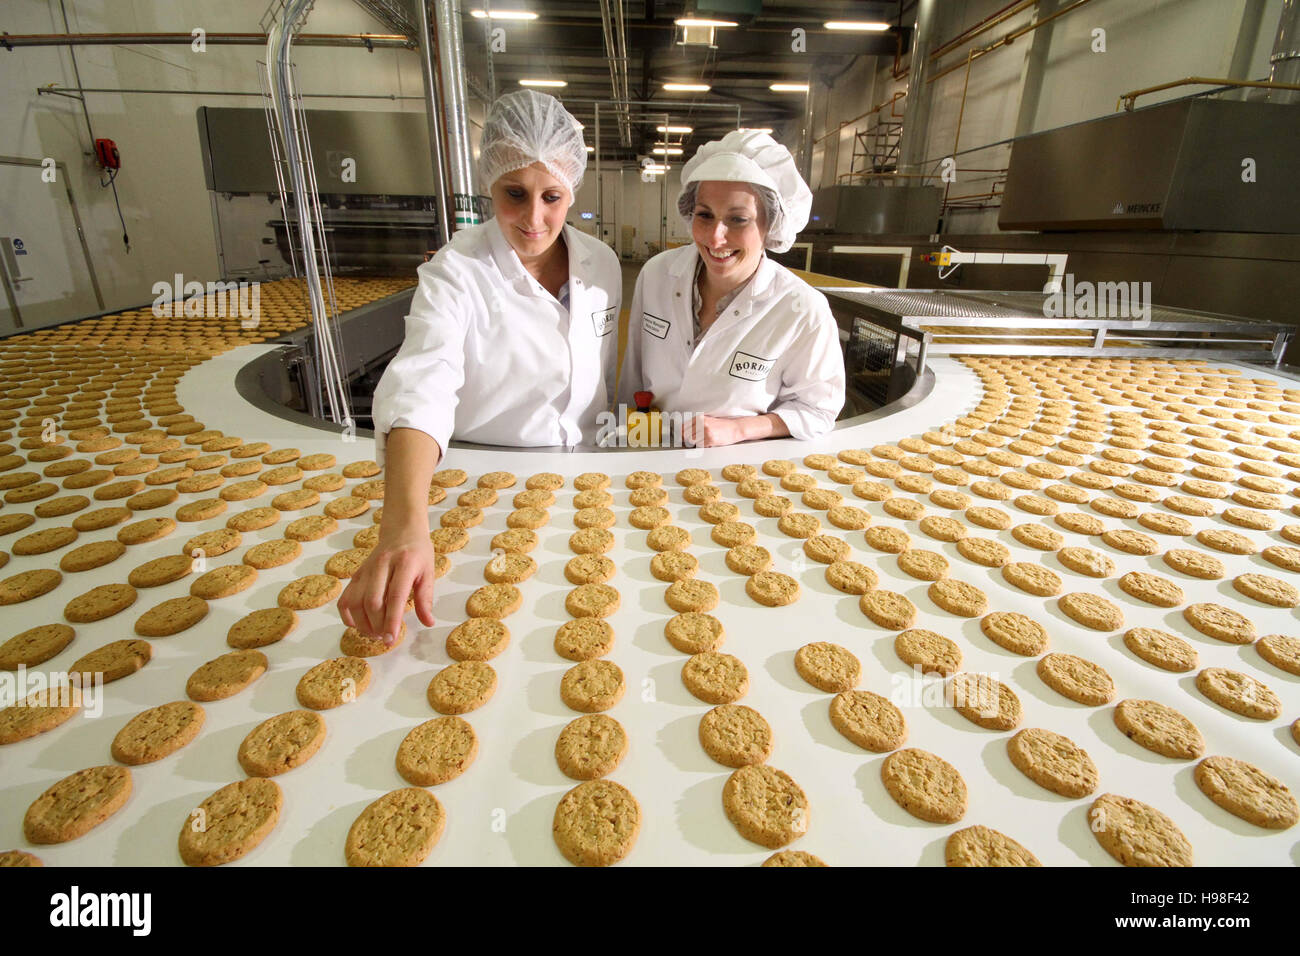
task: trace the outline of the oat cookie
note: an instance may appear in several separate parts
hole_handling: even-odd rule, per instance
[[[1181,588],[1171,580],[1155,574],[1135,571],[1124,575],[1117,581],[1121,590],[1133,597],[1155,606],[1168,608],[1180,606],[1186,599]]]
[[[250,548],[243,555],[242,562],[256,569],[268,569],[288,564],[301,555],[302,547],[299,541],[286,538],[281,538],[261,543]],[[331,567],[339,571],[339,563],[337,554],[327,564],[327,572]],[[340,577],[349,576],[355,571],[355,566],[348,570],[346,575],[341,574],[335,575]],[[362,560],[370,552],[364,551],[360,556]]]
[[[227,644],[234,648],[244,650],[257,648],[278,642],[288,635],[297,625],[297,615],[292,609],[276,607],[252,612],[234,623],[227,632]]]
[[[175,701],[143,711],[131,719],[117,734],[111,744],[111,754],[115,760],[132,766],[154,762],[170,755],[193,741],[201,730],[205,717],[203,709],[192,701]]]
[[[1215,557],[1200,550],[1182,549],[1173,549],[1162,554],[1162,559],[1167,566],[1181,573],[1203,580],[1212,580],[1222,578],[1226,572],[1223,563]]]
[[[957,672],[961,665],[962,655],[957,645],[950,640],[930,630],[914,628],[900,633],[894,640],[894,650],[901,661],[925,674],[937,674],[949,676]]]
[[[865,541],[873,549],[887,553],[900,553],[910,547],[910,536],[904,531],[900,529],[886,526],[875,526],[867,529],[864,534]]]
[[[40,844],[64,843],[82,836],[120,810],[126,803],[132,790],[132,777],[128,768],[115,766],[97,766],[78,771],[60,780],[39,796],[27,809],[23,822],[24,837],[29,843]]]
[[[35,691],[24,698],[0,710],[0,745],[8,745],[49,731],[71,719],[80,711],[82,704],[80,690],[68,682],[50,689]]]
[[[1233,579],[1232,586],[1239,593],[1249,598],[1272,606],[1290,608],[1300,602],[1300,591],[1287,582],[1267,575],[1249,573],[1240,575]]]
[[[429,855],[445,828],[446,816],[442,806],[432,794],[421,788],[411,787],[392,791],[369,805],[355,821],[349,831],[345,846],[345,857],[349,866],[417,866]]]
[[[927,596],[940,608],[952,614],[965,617],[976,617],[984,614],[988,604],[987,598],[983,591],[971,584],[953,579],[945,579],[933,582],[927,590]]]
[[[898,554],[896,559],[899,570],[917,579],[927,581],[937,581],[946,577],[950,567],[949,563],[943,555],[936,552],[919,549],[909,549]]]
[[[1198,656],[1194,648],[1184,640],[1166,632],[1151,628],[1141,627],[1131,629],[1124,634],[1125,645],[1137,656],[1151,664],[1173,672],[1185,672],[1195,669],[1198,663]]]
[[[619,592],[611,586],[604,584],[584,584],[575,588],[566,596],[565,607],[569,614],[575,618],[590,617],[606,617],[618,610],[621,602]],[[471,616],[503,616],[497,614]],[[681,583],[697,583],[695,582],[677,582]],[[516,600],[515,607],[519,606]]]
[[[772,750],[772,733],[770,725],[757,711],[744,705],[725,704],[713,708],[701,718],[698,732],[701,745],[710,758],[727,767],[737,768],[765,762]]]
[[[1251,764],[1230,757],[1212,756],[1200,761],[1194,772],[1194,779],[1198,787],[1220,807],[1248,822],[1267,829],[1287,829],[1300,820],[1300,805],[1285,784]]]
[[[1280,716],[1282,708],[1281,701],[1267,685],[1245,674],[1224,668],[1211,667],[1201,670],[1196,676],[1196,686],[1207,698],[1224,708],[1245,717],[1260,720],[1271,720]]]
[[[1300,676],[1300,639],[1279,634],[1272,634],[1264,637],[1255,643],[1255,649],[1263,659],[1276,667],[1293,675]]]
[[[915,605],[902,594],[886,590],[872,590],[861,596],[859,606],[862,613],[879,626],[891,630],[906,630],[915,623],[917,612]]]
[[[1146,556],[1155,554],[1161,549],[1155,539],[1141,533],[1127,529],[1107,530],[1101,535],[1102,541],[1111,547],[1119,551],[1140,556]]]
[[[629,743],[626,732],[618,721],[605,714],[589,714],[571,721],[561,732],[555,744],[555,758],[560,770],[567,776],[576,780],[596,780],[614,771],[628,751]]]
[[[795,656],[795,667],[801,677],[812,686],[827,693],[838,693],[853,689],[861,677],[861,664],[851,652],[841,646],[826,642],[815,642],[799,648]]]
[[[614,640],[614,632],[608,623],[600,618],[588,617],[568,621],[557,630],[554,641],[554,647],[558,655],[569,660],[579,662],[590,660],[607,654],[612,648]]]
[[[1156,701],[1130,699],[1122,701],[1116,706],[1112,716],[1116,727],[1127,737],[1146,749],[1158,754],[1175,759],[1194,759],[1204,753],[1205,741],[1197,727],[1186,717],[1174,709]]]
[[[945,862],[948,867],[990,867],[1019,866],[1036,867],[1041,865],[1037,858],[1019,843],[998,831],[982,826],[973,826],[954,832],[945,843]]]
[[[1088,815],[1090,828],[1100,845],[1124,866],[1192,866],[1193,848],[1173,821],[1155,808],[1136,800],[1112,794],[1103,794],[1090,807]]]
[[[1108,673],[1099,665],[1080,657],[1061,653],[1052,653],[1041,658],[1037,665],[1037,673],[1044,683],[1067,698],[1089,706],[1099,706],[1112,700],[1115,694],[1114,682]]]
[[[1115,630],[1123,626],[1123,612],[1107,599],[1099,595],[1082,592],[1071,592],[1058,599],[1058,606],[1063,613],[1081,625],[1094,630],[1107,631]]]
[[[881,775],[886,790],[899,806],[919,819],[936,823],[955,823],[964,815],[967,803],[967,788],[959,772],[953,766],[934,754],[914,748],[893,752],[882,764]]]
[[[585,782],[566,793],[557,806],[553,821],[552,834],[556,846],[568,861],[579,866],[607,866],[623,860],[634,847],[640,829],[641,809],[634,796],[622,786],[611,780],[599,779]]]
[[[799,598],[801,591],[798,581],[788,575],[773,571],[760,571],[749,577],[745,585],[746,592],[755,602],[770,607],[784,606],[795,602]],[[699,610],[709,610],[716,605],[716,600],[707,608],[698,608]],[[680,610],[696,610],[697,608],[677,608],[673,608]]]
[[[1062,587],[1061,577],[1050,569],[1039,565],[1026,562],[1011,562],[1001,568],[1002,577],[1010,584],[1030,594],[1045,597],[1059,594]]]
[[[991,730],[1007,730],[1015,727],[1020,721],[1021,707],[1018,697],[1010,688],[988,675],[981,674],[959,673],[951,678],[946,689],[946,696],[958,713],[977,725]]]
[[[1044,788],[1067,798],[1076,799],[1095,792],[1099,779],[1098,769],[1087,752],[1067,737],[1042,728],[1028,728],[1015,734],[1006,744],[1011,763],[1031,780]]]
[[[862,595],[875,588],[878,582],[878,578],[875,572],[865,565],[858,562],[843,560],[837,560],[826,567],[825,577],[828,584],[840,591],[849,594]]]
[[[530,552],[536,548],[539,540],[535,532],[529,529],[510,529],[493,536],[490,545],[493,552],[500,551],[523,554]]]
[[[980,624],[982,632],[996,644],[1013,653],[1029,657],[1036,657],[1044,652],[1049,645],[1049,638],[1045,629],[1037,622],[1017,612],[992,612],[981,619]]]
[[[845,690],[831,700],[829,711],[832,726],[849,741],[869,751],[882,753],[897,749],[907,738],[907,725],[901,710],[884,697],[867,691]]]
[[[1233,610],[1214,603],[1195,603],[1183,608],[1183,618],[1196,630],[1214,639],[1234,644],[1251,644],[1256,640],[1257,634],[1254,624],[1243,615]]]
[[[434,676],[427,688],[427,698],[431,707],[438,713],[452,715],[468,713],[484,705],[495,692],[497,685],[496,671],[487,662],[476,660],[465,660],[445,667]]]
[[[238,693],[250,685],[266,671],[268,664],[266,655],[257,650],[249,649],[231,652],[216,658],[202,665],[191,674],[186,685],[186,693],[191,700],[203,702],[225,699]]]
[[[354,627],[348,626],[340,639],[340,650],[345,656],[360,657],[369,657],[383,655],[395,649],[402,644],[407,633],[406,623],[402,622],[392,644],[386,644],[381,636],[367,637]]]
[[[560,695],[565,705],[574,710],[586,713],[595,713],[610,709],[621,699],[626,689],[625,679],[621,668],[610,661],[596,659],[580,662],[566,671],[561,681]]]
[[[757,536],[757,531],[753,526],[741,521],[727,520],[713,525],[710,534],[711,539],[716,543],[727,549],[741,545],[752,543]]]
[[[670,619],[665,626],[665,637],[674,648],[682,653],[692,655],[715,650],[722,644],[725,638],[725,633],[722,623],[712,615],[695,612],[684,612]]]
[[[740,767],[728,779],[723,789],[723,810],[742,837],[770,849],[779,849],[808,832],[809,808],[806,794],[788,774],[763,764]]]
[[[419,787],[435,786],[449,781],[461,775],[477,756],[478,742],[471,725],[458,716],[443,716],[423,723],[411,730],[399,746],[396,757],[396,768],[401,776],[410,783]]]
[[[66,624],[55,623],[40,625],[24,630],[0,645],[0,670],[14,671],[20,665],[30,668],[54,657],[70,643],[75,635],[74,629]]]
[[[208,603],[197,597],[187,595],[164,601],[144,613],[135,623],[134,632],[143,637],[164,637],[173,635],[189,628],[201,621],[208,614]]]
[[[304,707],[314,710],[331,709],[353,701],[368,688],[372,675],[371,667],[364,659],[352,657],[340,657],[323,661],[308,670],[299,681],[296,688],[297,701]]]
[[[682,668],[681,677],[684,685],[697,698],[711,704],[721,704],[732,703],[744,696],[749,686],[748,672],[743,662],[734,656],[714,651],[708,651],[693,655]]]
[[[606,552],[614,545],[614,536],[608,530],[601,528],[586,528],[576,532],[569,537],[569,549],[578,554],[597,554]]]

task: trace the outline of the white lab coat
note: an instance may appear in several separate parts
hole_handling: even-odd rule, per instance
[[[797,440],[813,439],[829,431],[844,404],[845,372],[837,325],[825,296],[765,255],[751,279],[693,348],[692,290],[699,254],[694,244],[663,252],[647,262],[638,276],[630,312],[629,336],[619,384],[619,401],[633,408],[633,394],[640,389],[654,392],[654,404],[664,412],[687,412],[729,418],[777,413]]]
[[[572,445],[595,442],[598,415],[612,404],[617,363],[617,330],[621,291],[621,267],[614,253],[602,242],[566,225],[563,232],[569,255],[568,309],[527,272],[494,219],[460,232],[428,262],[421,265],[401,348],[387,367],[372,397],[377,462],[383,466],[387,431],[394,427],[411,427],[431,435],[445,452],[451,437],[476,443],[517,446]]]

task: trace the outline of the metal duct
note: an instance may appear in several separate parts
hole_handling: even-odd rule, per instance
[[[1271,57],[1270,82],[1295,85],[1300,83],[1300,0],[1284,0]],[[1285,104],[1300,103],[1300,91],[1288,90],[1275,90],[1270,92],[1270,102]]]
[[[927,83],[931,66],[929,53],[935,32],[937,17],[938,0],[918,0],[909,71],[905,115],[900,139],[897,169],[900,173],[921,172],[918,168],[925,158],[928,121],[934,84]]]
[[[417,15],[417,30],[426,105],[427,131],[438,199],[438,226],[442,246],[450,242],[451,232],[449,213],[452,204],[448,202],[448,191],[441,146],[442,138],[441,124],[437,102],[437,78],[434,71],[431,46],[432,40],[429,17],[429,0],[415,0]]]
[[[459,0],[435,0],[440,75],[446,123],[449,175],[453,196],[454,215],[453,226],[458,230],[480,223],[475,196],[466,104],[465,64]]]
[[[622,0],[600,0],[603,38],[611,76],[612,95],[619,127],[620,143],[625,149],[633,146],[629,109],[630,92],[629,88],[626,26],[623,16]]]

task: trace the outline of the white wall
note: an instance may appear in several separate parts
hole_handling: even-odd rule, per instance
[[[1248,0],[1094,0],[1059,18],[1048,28],[1042,28],[973,61],[963,109],[962,97],[967,78],[965,66],[935,81],[925,139],[929,172],[951,153],[986,147],[957,157],[958,179],[949,192],[955,197],[989,192],[999,175],[970,170],[1006,168],[1011,146],[987,146],[1016,136],[1019,121],[1023,132],[1038,132],[1111,114],[1121,93],[1191,75],[1227,77]],[[893,58],[864,58],[871,80],[857,67],[840,78],[828,95],[828,111],[815,113],[818,136],[905,88],[907,82],[892,79]],[[1004,6],[1006,0],[944,0],[938,6],[937,43],[947,41]],[[1253,49],[1249,78],[1265,77],[1282,0],[1267,0]],[[932,74],[964,62],[967,48],[986,45],[1034,21],[1029,9],[956,49],[930,68]],[[945,230],[957,233],[997,233],[997,209],[950,211]],[[1045,70],[1036,103],[1024,98],[1027,67],[1035,43],[1048,42]],[[1184,87],[1142,97],[1140,107],[1184,96],[1204,87]],[[818,156],[835,156],[825,147],[814,155],[814,185],[828,185],[830,168]],[[836,174],[848,172],[852,127],[842,131]],[[1092,53],[1093,29],[1105,29],[1105,53]],[[909,96],[899,102],[905,113]]]

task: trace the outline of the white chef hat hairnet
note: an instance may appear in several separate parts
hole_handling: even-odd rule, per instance
[[[689,226],[691,209],[684,209],[680,203],[691,184],[706,181],[740,182],[765,187],[775,193],[781,215],[770,216],[765,247],[776,252],[787,251],[800,231],[808,224],[813,194],[800,175],[790,151],[766,133],[749,129],[736,129],[720,139],[704,144],[682,168],[682,193],[679,197],[679,210]]]
[[[479,169],[482,188],[488,191],[501,175],[539,162],[569,190],[573,200],[587,165],[587,154],[580,125],[555,97],[528,88],[503,95],[494,101],[485,120],[480,146]]]

